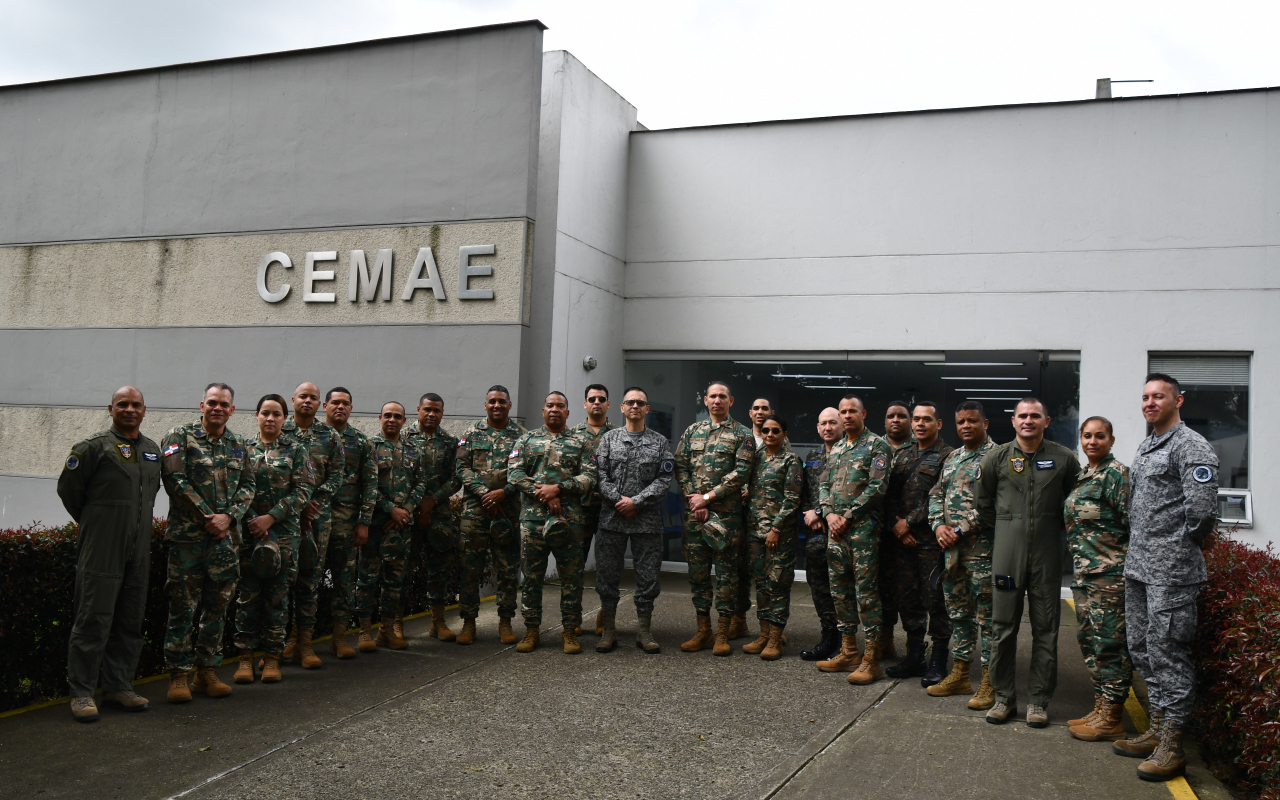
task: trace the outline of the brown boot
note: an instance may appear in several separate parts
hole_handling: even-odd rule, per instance
[[[283,653],[283,660],[294,660],[297,656],[297,647],[299,635],[299,628],[294,624],[289,634]]]
[[[517,642],[517,638],[513,630],[511,617],[500,617],[498,629],[501,642],[504,644],[512,644]]]
[[[218,698],[227,696],[232,693],[232,687],[220,681],[213,666],[197,666],[196,675],[192,683],[192,689],[203,693],[210,698]]]
[[[1091,724],[1099,714],[1106,709],[1107,704],[1101,694],[1095,692],[1095,701],[1091,710],[1082,718],[1067,720],[1068,727],[1082,726]]]
[[[383,617],[381,621],[379,637],[377,644],[383,644],[393,650],[405,650],[408,646],[408,642],[397,632],[394,618],[390,617]]]
[[[313,629],[301,629],[299,633],[298,649],[298,653],[297,657],[300,664],[304,669],[317,669],[323,666],[321,659],[315,654],[312,643],[313,635]]]
[[[398,614],[395,618],[392,625],[393,638],[405,639],[403,631],[403,614]]]
[[[332,635],[330,645],[330,651],[340,659],[347,659],[354,658],[357,654],[355,649],[350,646],[346,639],[346,624],[341,622],[334,622]]]
[[[582,622],[583,620],[581,612],[573,616],[572,624],[568,628],[573,630],[576,635],[580,636],[582,631]]]
[[[531,652],[538,647],[540,640],[540,634],[539,627],[535,626],[526,626],[526,631],[524,636],[516,646],[516,652],[523,653],[527,653]]]
[[[976,710],[986,710],[991,708],[995,702],[994,690],[989,678],[989,667],[985,665],[982,668],[982,675],[980,684],[974,695],[967,703],[968,708]]]
[[[358,640],[358,648],[361,653],[373,653],[377,651],[377,643],[372,632],[372,623],[371,619],[360,619],[360,630]]]
[[[602,608],[597,613],[595,623],[595,632],[597,636],[602,636],[604,629],[604,613]]]
[[[710,621],[709,615],[698,614],[697,617],[697,630],[693,637],[682,644],[681,649],[686,652],[697,652],[705,648],[713,643],[714,638],[711,632]]]
[[[238,684],[250,684],[254,682],[256,678],[253,662],[253,655],[251,651],[247,650],[241,650],[239,657],[239,662],[238,667],[233,677],[233,681]]]
[[[762,623],[762,626],[766,624],[769,626],[769,637],[766,645],[760,654],[761,659],[769,661],[777,660],[782,654],[781,649],[785,642],[785,638],[783,635],[783,628],[772,623]]]
[[[171,703],[183,703],[190,702],[192,698],[188,685],[187,677],[188,673],[185,671],[179,671],[170,673],[169,686],[167,694],[167,701]]]
[[[863,657],[858,649],[856,635],[842,635],[841,648],[832,659],[817,662],[816,666],[821,672],[852,672],[860,666]]]
[[[741,638],[751,636],[745,614],[735,614],[732,618],[727,634],[729,640],[735,640]]]
[[[885,660],[894,659],[898,657],[894,640],[894,635],[893,626],[887,626],[882,629],[879,639],[880,641],[880,658]]]
[[[1139,765],[1137,771],[1140,778],[1147,781],[1167,781],[1185,774],[1186,761],[1181,742],[1183,731],[1181,726],[1166,720],[1161,727],[1157,746],[1153,753]]]
[[[973,691],[969,675],[970,669],[970,662],[966,660],[953,659],[953,667],[951,673],[939,683],[932,686],[927,687],[926,691],[930,696],[939,697],[944,697],[962,694],[968,694]]]
[[[867,685],[886,677],[884,669],[880,665],[878,655],[878,645],[868,645],[864,654],[860,665],[857,670],[849,674],[847,679],[849,683],[857,685]]]
[[[472,618],[464,618],[461,630],[456,637],[455,642],[460,645],[471,645],[475,639],[476,629],[476,621],[474,617]]]
[[[261,679],[264,684],[278,682],[282,680],[282,675],[280,669],[280,656],[269,654],[262,659],[262,666]]]
[[[718,615],[716,632],[712,651],[715,656],[727,657],[731,652],[728,634],[732,624],[732,618],[726,615]]]
[[[762,620],[759,623],[760,627],[760,634],[756,639],[742,647],[743,652],[753,655],[759,655],[768,643],[769,639],[770,622]]]
[[[434,605],[431,607],[432,619],[432,624],[428,634],[433,638],[436,638],[443,642],[450,642],[455,641],[456,637],[454,633],[448,626],[444,618],[444,605]]]
[[[563,632],[563,652],[570,655],[579,654],[583,651],[577,637],[578,635],[573,628],[566,627]]]
[[[1084,741],[1114,741],[1125,738],[1125,733],[1122,720],[1123,704],[1107,704],[1104,699],[1104,704],[1101,712],[1090,722],[1084,725],[1070,726],[1068,731],[1072,737]]]
[[[1163,711],[1154,710],[1150,711],[1150,722],[1147,731],[1131,739],[1118,740],[1113,743],[1113,752],[1122,756],[1137,758],[1146,758],[1154,753],[1159,742],[1160,730],[1163,724],[1164,715]]]

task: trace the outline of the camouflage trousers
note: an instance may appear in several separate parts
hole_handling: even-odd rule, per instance
[[[1096,694],[1104,696],[1110,704],[1122,704],[1127,699],[1131,685],[1133,666],[1128,649],[1125,619],[1125,580],[1121,572],[1084,574],[1076,572],[1072,589],[1078,626],[1077,637]]]
[[[482,511],[475,514],[465,512],[460,522],[459,561],[460,568],[459,597],[460,615],[464,620],[478,617],[480,600],[479,591],[487,555],[492,554],[496,586],[496,603],[499,617],[510,618],[514,616],[517,600],[517,591],[521,544],[518,530],[504,517],[489,517]]]
[[[831,538],[828,543],[827,558],[833,599],[842,635],[855,635],[860,621],[864,628],[866,641],[878,641],[882,625],[882,612],[879,588],[879,539],[878,524],[874,519],[858,523],[851,523],[839,539]]]
[[[952,658],[972,662],[975,645],[978,646],[982,665],[989,665],[993,640],[992,613],[992,569],[991,565],[992,533],[989,529],[981,535],[965,535],[958,544],[959,564],[954,570],[943,575],[943,590],[947,612],[951,620],[953,633],[951,650]]]
[[[164,646],[166,669],[171,672],[188,670],[193,666],[215,666],[219,664],[227,609],[234,594],[239,574],[239,553],[231,535],[218,542],[209,538],[197,543],[170,542],[165,589],[168,600],[168,619]],[[194,621],[197,604],[201,610],[197,636]]]
[[[790,533],[782,533],[776,550],[770,552],[766,546],[767,529],[751,531],[747,541],[752,580],[756,588],[757,618],[783,628],[789,619],[791,589],[793,584],[796,555],[796,535],[793,528]]]
[[[683,553],[687,563],[693,604],[698,615],[709,616],[713,598],[712,565],[715,569],[714,584],[714,603],[718,614],[728,616],[736,613],[738,604],[740,553],[744,539],[741,517],[737,514],[720,514],[720,520],[729,531],[732,539],[722,550],[717,551],[704,540],[701,522],[697,521],[692,512],[685,508]]]
[[[942,552],[932,534],[924,534],[913,529],[912,533],[918,543],[914,546],[901,545],[898,549],[893,578],[897,589],[897,609],[909,640],[923,641],[927,633],[934,643],[945,647],[951,635],[952,625],[946,606],[938,568]],[[882,574],[886,565],[882,558]],[[922,535],[928,538],[922,541]]]
[[[748,538],[744,532],[743,543],[739,550],[736,601],[734,611],[735,615],[745,616],[752,607],[752,601],[751,597],[753,576],[753,566]],[[746,532],[750,531],[754,525],[744,507],[742,531]]]
[[[292,614],[296,627],[308,629],[315,629],[318,607],[318,592],[326,567],[326,559],[333,523],[331,510],[327,501],[321,504],[319,516],[310,523],[309,533],[304,533],[299,541],[297,575],[296,581],[291,583],[290,593]]]
[[[900,592],[898,576],[898,566],[904,547],[887,524],[878,525],[880,547],[879,556],[881,568],[878,583],[882,607],[882,625],[890,629],[899,621],[900,615],[898,600]]]
[[[1166,720],[1184,726],[1190,721],[1195,699],[1195,667],[1191,648],[1196,635],[1198,616],[1197,601],[1200,584],[1169,586],[1148,584],[1132,579],[1125,579],[1125,612],[1128,645],[1133,664],[1147,684],[1151,708],[1166,711]]]
[[[540,627],[543,613],[543,587],[548,566],[548,555],[554,555],[561,583],[560,607],[563,625],[572,626],[581,618],[585,559],[583,548],[584,531],[580,522],[568,522],[568,532],[549,539],[543,535],[543,521],[521,521],[521,559],[524,576],[521,592],[522,615],[527,627]]]
[[[280,655],[285,646],[285,626],[289,611],[289,589],[298,576],[299,562],[298,558],[300,535],[296,533],[277,533],[280,548],[281,570],[276,575],[266,579],[259,577],[252,564],[253,542],[247,542],[241,547],[239,592],[237,600],[235,647],[242,651],[262,650],[268,654]]]
[[[351,628],[356,619],[354,609],[357,565],[359,549],[354,543],[356,522],[358,518],[357,510],[352,507],[333,507],[332,520],[326,556],[326,560],[332,583],[331,604],[331,615],[333,622],[343,624],[345,628]]]
[[[822,627],[827,630],[838,628],[838,620],[832,596],[827,558],[828,539],[825,524],[821,531],[809,530],[806,539],[805,553],[806,561],[806,581],[810,588],[812,599]]]
[[[453,598],[447,592],[456,546],[454,529],[449,515],[433,513],[425,525],[415,524],[411,532],[406,574],[412,575],[415,567],[422,558],[425,549],[428,604],[433,605],[448,605]],[[401,599],[400,613],[405,613],[408,606],[407,592]]]
[[[360,548],[356,595],[356,609],[359,620],[373,619],[376,611],[381,618],[395,617],[399,610],[409,544],[409,528],[401,528],[393,530],[386,528],[386,523],[370,526],[367,541]],[[379,582],[381,590],[379,601]]]

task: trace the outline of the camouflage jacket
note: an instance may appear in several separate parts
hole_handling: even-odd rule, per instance
[[[562,516],[566,521],[583,522],[582,498],[589,495],[596,487],[596,469],[594,447],[581,437],[567,429],[555,435],[542,427],[522,435],[516,442],[508,457],[508,482],[519,489],[522,495],[522,509],[520,515],[521,521],[543,521],[549,516],[548,508],[534,496],[538,484],[554,484],[559,486]]]
[[[507,468],[509,455],[516,440],[527,431],[524,426],[511,419],[502,430],[493,429],[486,420],[480,420],[470,426],[458,441],[455,463],[455,470],[463,491],[463,512],[483,513],[479,499],[486,493],[495,489],[504,489],[506,496],[504,504],[513,517],[518,514],[519,504],[518,490],[508,484]]]
[[[316,419],[306,431],[298,427],[291,415],[281,428],[281,438],[301,444],[308,449],[316,483],[311,496],[323,509],[329,506],[333,497],[344,484],[346,462],[342,436],[330,426]]]
[[[886,439],[865,429],[851,442],[847,436],[834,447],[829,455],[828,466],[820,485],[819,499],[823,515],[838,514],[856,523],[880,519],[886,490],[891,454]]]
[[[377,496],[373,521],[380,524],[388,519],[391,511],[396,507],[412,512],[420,501],[426,488],[422,473],[422,462],[417,447],[402,436],[393,442],[380,434],[369,439],[373,450],[372,460],[377,468]]]
[[[638,442],[633,441],[633,435],[624,429],[615,429],[601,437],[596,449],[597,486],[604,502],[601,512],[600,527],[611,531],[632,534],[661,532],[663,528],[660,503],[666,500],[674,471],[674,457],[667,437],[647,427]],[[615,505],[624,496],[631,498],[639,513],[629,519],[617,511]]]
[[[824,445],[820,445],[809,452],[802,464],[804,472],[804,486],[801,493],[799,510],[801,514],[812,510],[822,517],[821,505],[819,497],[821,481],[829,462],[830,454]]]
[[[253,469],[256,490],[249,508],[244,517],[245,525],[256,516],[270,514],[276,521],[270,530],[278,535],[299,534],[301,512],[312,497],[316,484],[316,473],[306,445],[285,437],[283,433],[271,444],[264,443],[259,434],[247,442]]]
[[[963,534],[982,532],[990,535],[991,531],[985,525],[974,504],[976,482],[980,474],[982,457],[996,445],[988,436],[980,446],[971,451],[963,447],[951,451],[943,463],[940,478],[930,491],[928,511],[929,527],[932,532],[942,525],[950,525]]]
[[[166,540],[185,543],[202,542],[209,535],[204,528],[206,515],[222,513],[230,516],[234,521],[229,533],[237,547],[240,542],[239,522],[247,511],[255,493],[253,471],[249,453],[244,439],[227,429],[217,441],[208,439],[201,420],[171,429],[162,439],[162,479],[170,499]]]
[[[741,491],[749,481],[755,454],[755,440],[751,429],[728,417],[720,423],[714,423],[709,419],[694,423],[685,431],[677,445],[675,455],[675,477],[683,495],[715,493],[708,507],[717,514],[736,513],[741,506]]]
[[[1145,583],[1174,586],[1207,582],[1208,573],[1201,545],[1217,525],[1219,461],[1212,447],[1202,435],[1180,422],[1162,434],[1149,436],[1139,445],[1130,474],[1131,488],[1130,541],[1125,563],[1125,576]]]
[[[378,470],[373,458],[373,447],[369,437],[349,423],[339,433],[342,439],[345,462],[342,485],[332,497],[332,505],[348,508],[357,507],[356,524],[370,525],[378,496]]]
[[[783,537],[794,535],[804,477],[802,464],[795,453],[781,447],[773,457],[764,448],[756,453],[750,480],[748,507],[749,517],[754,522],[753,529],[767,534],[770,529],[777,529]]]
[[[1064,504],[1067,540],[1073,559],[1074,571],[1079,574],[1122,573],[1129,540],[1130,481],[1128,468],[1109,454],[1097,468],[1085,467]]]
[[[421,456],[425,488],[423,498],[429,497],[435,501],[433,516],[439,514],[445,519],[451,519],[451,508],[449,500],[461,486],[455,467],[459,440],[439,427],[430,435],[423,434],[418,422],[414,421],[402,433],[402,437],[416,446]]]
[[[603,434],[615,427],[606,420],[605,425],[597,432],[593,431],[586,421],[572,428],[571,432],[582,438],[592,454],[597,449]],[[582,501],[583,511],[588,520],[595,520],[599,518],[602,501],[598,488],[593,488]]]
[[[916,440],[893,452],[891,472],[885,502],[886,522],[891,525],[898,518],[905,519],[918,540],[923,536],[923,544],[937,546],[929,525],[929,496],[940,475],[943,462],[952,450],[940,437],[930,446],[922,449]]]

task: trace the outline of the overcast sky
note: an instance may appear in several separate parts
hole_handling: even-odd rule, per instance
[[[1155,83],[1115,86],[1115,96],[1280,86],[1280,2],[990,2],[827,2],[740,0],[609,2],[605,0],[367,0],[339,2],[332,0],[129,0],[0,0],[0,83],[18,83],[528,19],[546,23],[545,49],[567,49],[638,108],[640,120],[653,128],[931,108],[1092,98],[1097,78],[1151,78]]]

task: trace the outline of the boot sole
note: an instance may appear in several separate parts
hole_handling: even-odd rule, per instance
[[[970,709],[984,711],[989,709],[994,706],[994,701],[985,701],[975,705],[972,700],[965,705]]]
[[[1131,752],[1123,749],[1113,744],[1113,753],[1124,757],[1133,758],[1139,758],[1145,760],[1155,751],[1154,746],[1150,751],[1142,752]]]
[[[110,708],[123,711],[132,712],[140,712],[148,710],[150,703],[145,703],[134,705],[126,705],[118,701],[112,700],[103,700],[102,707]]]
[[[607,644],[603,643],[596,644],[595,651],[599,653],[605,653],[613,651],[616,647],[616,643],[611,644]]]
[[[988,723],[998,725],[1004,724],[1015,717],[1017,711],[1016,707],[1010,709],[1009,715],[1003,719],[994,718],[989,715],[985,715],[984,718]]]
[[[936,685],[928,687],[927,695],[934,697],[944,697],[960,695],[973,695],[972,687],[968,685],[945,689],[939,692],[931,691],[939,686],[935,684]]]
[[[825,667],[819,666],[817,667],[820,672],[832,674],[843,673],[851,673],[856,672],[860,665],[859,663],[845,667]]]
[[[636,644],[637,648],[641,649],[647,654],[658,654],[662,651],[660,646],[656,646],[652,649],[647,648],[643,643],[637,641]]]
[[[73,714],[73,717],[77,722],[86,723],[98,722],[100,714],[94,713],[87,715],[77,715]]]
[[[234,683],[243,685],[246,684],[251,684],[255,681],[255,677],[251,676],[242,676],[238,675],[233,678]]]
[[[1078,734],[1069,728],[1069,734],[1074,738],[1081,741],[1090,742],[1108,741],[1113,742],[1118,741],[1126,737],[1126,734],[1122,731],[1118,733],[1108,734]]]
[[[1137,770],[1138,777],[1144,781],[1153,782],[1166,782],[1185,775],[1185,763],[1172,772],[1164,774],[1158,774],[1148,773],[1141,770]]]

